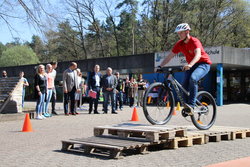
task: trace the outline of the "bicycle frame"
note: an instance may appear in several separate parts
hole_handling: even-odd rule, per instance
[[[174,77],[173,74],[169,73],[165,78],[164,85],[165,83],[165,86],[169,88],[170,89],[171,89],[171,85],[172,85],[177,95],[180,100],[181,104],[184,104],[185,102],[183,98],[183,93],[184,93],[188,96],[191,94],[184,88],[183,87]],[[181,89],[182,91],[179,90]]]
[[[171,85],[173,86],[174,90],[175,91],[177,95],[180,100],[180,102],[182,105],[186,103],[185,102],[183,98],[183,95],[186,94],[188,96],[191,94],[184,88],[183,87],[174,77],[172,73],[168,73],[166,77],[165,76],[164,85],[167,87],[171,90]],[[197,100],[196,102],[201,105],[202,103],[196,99]],[[194,111],[197,112],[203,112],[201,111]]]

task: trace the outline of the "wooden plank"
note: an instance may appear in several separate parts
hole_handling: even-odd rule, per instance
[[[130,129],[132,132],[132,130],[136,131],[140,131],[144,132],[148,131],[153,132],[157,131],[158,132],[164,132],[168,131],[179,130],[186,129],[186,128],[173,126],[171,127],[160,126],[156,125],[140,126],[141,125],[135,126],[130,126],[114,125],[106,125],[104,126],[98,126],[94,128],[97,129],[102,129],[119,130],[126,130]]]
[[[84,146],[88,146],[98,148],[112,149],[116,149],[121,150],[124,148],[122,147],[121,147],[110,145],[105,144],[93,143],[82,141],[74,141],[72,140],[68,141],[65,140],[61,142],[66,146],[77,144],[84,145]],[[68,147],[64,147],[62,148],[66,148]]]
[[[99,126],[94,128],[94,135],[97,136],[103,135],[105,130],[109,131],[108,132],[108,134],[120,136],[118,137],[138,137],[145,138],[151,141],[152,142],[159,142],[160,140],[164,140],[171,139],[177,136],[181,137],[186,136],[186,128],[178,127],[171,127],[143,126],[117,126],[113,125],[109,126],[110,125],[107,125],[103,126]]]
[[[70,151],[81,152],[90,155],[94,155],[96,154],[95,150],[99,150],[102,151],[98,153],[101,155],[107,155],[107,152],[108,154],[108,156],[106,157],[113,158],[120,158],[121,155],[122,157],[122,149],[117,147],[111,147],[106,145],[102,145],[98,144],[92,145],[88,143],[81,142],[81,146],[79,147],[74,147],[74,144],[78,144],[80,143],[69,141],[62,141],[62,151]],[[107,151],[108,149],[108,152]]]
[[[115,146],[123,147],[127,149],[129,149],[143,146],[144,145],[148,145],[151,143],[144,140],[137,139],[129,140],[127,138],[123,138],[108,136],[105,136],[101,137],[93,137],[85,138],[69,139],[73,141],[84,142],[93,143]]]

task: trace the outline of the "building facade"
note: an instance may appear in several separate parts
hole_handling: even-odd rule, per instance
[[[210,92],[216,99],[218,105],[223,105],[223,103],[244,102],[250,102],[250,51],[249,49],[218,46],[220,47],[206,47],[205,50],[210,56],[213,63],[209,73],[202,82],[201,88]],[[103,73],[104,73],[107,67],[111,67],[115,73],[115,71],[119,71],[121,75],[137,74],[142,73],[144,78],[151,82],[154,80],[159,81],[163,81],[163,74],[158,74],[154,73],[154,69],[158,66],[167,54],[167,52],[159,52],[157,53],[151,53],[145,54],[124,56],[82,60],[76,61],[83,74],[86,76],[88,72],[92,70],[95,64],[99,64]],[[35,68],[37,64],[32,65],[9,67],[0,67],[0,70],[6,70],[9,76],[18,76],[20,71],[24,71],[25,75],[31,86],[27,89],[26,96],[26,100],[33,100],[33,80],[35,73]],[[59,84],[62,79],[62,74],[64,70],[68,68],[70,62],[58,62],[56,84],[59,100],[60,102],[62,99],[62,90]],[[167,65],[168,67],[177,66],[182,66],[186,63],[184,55],[178,54]],[[181,82],[184,73],[176,74],[177,79]]]

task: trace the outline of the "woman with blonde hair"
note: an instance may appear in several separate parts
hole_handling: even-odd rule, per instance
[[[44,115],[45,117],[49,117],[52,116],[52,112],[50,115],[48,111],[48,106],[51,100],[52,95],[54,87],[54,79],[53,72],[52,74],[53,69],[51,64],[47,64],[46,66],[47,78],[47,88],[46,101]]]
[[[42,64],[37,67],[37,71],[35,77],[34,76],[35,98],[37,99],[36,110],[36,115],[37,113],[36,119],[40,120],[45,118],[42,114],[45,110],[45,102],[47,90],[47,79],[45,71],[45,67]]]

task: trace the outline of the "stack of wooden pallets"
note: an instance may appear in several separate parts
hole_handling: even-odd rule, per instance
[[[87,138],[81,138],[65,140],[62,141],[62,151],[71,151],[82,152],[91,155],[102,155],[107,156],[110,158],[119,158],[123,156],[129,150],[135,153],[147,153],[149,148],[154,147],[158,147],[170,149],[176,149],[180,147],[189,147],[198,144],[198,145],[205,144],[209,142],[218,142],[222,140],[233,140],[237,138],[242,138],[250,137],[250,128],[241,128],[231,127],[215,126],[209,130],[203,131],[198,130],[193,127],[162,126],[151,125],[121,124],[119,125],[113,125],[99,126],[94,128],[94,136]]]

